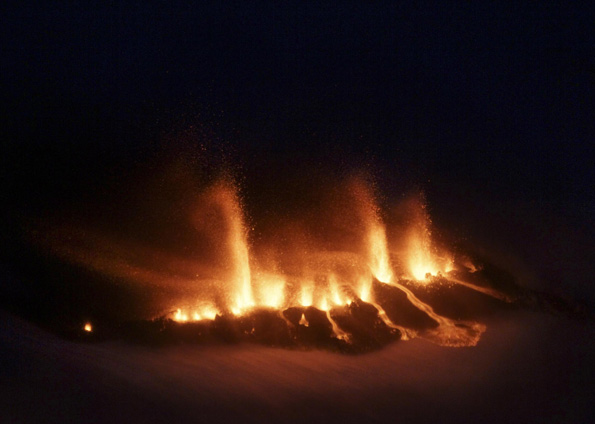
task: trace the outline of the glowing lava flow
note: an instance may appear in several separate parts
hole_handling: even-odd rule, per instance
[[[410,206],[410,213],[414,216],[416,221],[409,231],[408,244],[408,261],[411,274],[416,281],[425,283],[429,282],[429,277],[433,276],[446,275],[452,271],[454,260],[450,255],[446,254],[444,259],[436,256],[433,252],[430,227],[431,221],[422,196]],[[451,276],[446,276],[447,280],[506,302],[510,302],[511,298],[496,290],[469,283]],[[471,273],[476,272],[477,268],[468,260],[464,263],[471,271]]]
[[[438,328],[427,333],[426,336],[430,340],[444,346],[458,347],[467,346],[475,346],[486,328],[485,325],[473,322],[456,322],[440,315],[436,314],[431,306],[419,300],[408,288],[397,282],[391,284],[404,291],[408,300],[419,309],[425,313],[439,324]]]
[[[408,289],[397,281],[393,281],[393,276],[389,264],[388,248],[384,228],[379,222],[379,217],[374,213],[369,219],[368,225],[369,229],[368,241],[369,245],[370,267],[376,279],[382,283],[392,285],[405,292],[407,298],[412,304],[425,313],[439,324],[439,329],[431,331],[431,338],[440,344],[448,346],[468,346],[475,345],[486,327],[475,323],[461,324],[436,314],[432,308],[420,300]],[[438,273],[439,271],[431,254],[430,245],[429,218],[422,204],[418,225],[414,231],[412,237],[413,244],[410,248],[410,262],[411,270],[415,277],[420,280],[426,278],[427,273]],[[403,335],[409,338],[414,337],[415,333],[392,323],[384,311],[379,305],[371,303],[377,308],[379,315],[388,326],[399,329]]]
[[[375,278],[382,283],[390,284],[393,277],[391,269],[389,265],[389,259],[386,237],[384,228],[377,222],[378,218],[374,216],[369,224],[370,228],[370,233],[368,238],[370,262],[370,267]],[[391,328],[397,329],[401,332],[403,340],[407,340],[415,336],[415,332],[409,330],[401,326],[394,324],[389,318],[383,308],[368,297],[367,301],[377,309],[379,316],[386,325]]]
[[[369,191],[364,187],[362,191],[363,194],[362,199],[366,204],[367,212],[365,216],[367,232],[367,245],[369,266],[373,276],[382,283],[389,284],[393,278],[393,273],[391,269],[385,228],[382,224],[378,215],[378,209],[373,197]],[[368,279],[362,286],[361,291],[361,299],[369,303],[375,307],[381,320],[390,328],[396,329],[400,331],[403,340],[407,340],[411,338],[415,337],[415,332],[393,323],[387,315],[383,308],[372,300],[370,295],[372,280]]]
[[[378,304],[370,300],[369,303],[375,307],[378,311],[378,315],[383,322],[390,328],[396,329],[400,331],[402,340],[409,340],[415,338],[417,334],[417,332],[413,330],[394,324],[390,319],[383,308]]]
[[[502,301],[509,303],[513,301],[513,298],[502,293],[496,290],[485,287],[483,287],[470,283],[464,281],[448,275],[447,280],[466,287],[471,289],[482,293]]]
[[[326,316],[329,322],[331,323],[333,332],[337,339],[343,340],[349,343],[350,339],[350,338],[349,334],[342,330],[331,316],[329,310],[326,310]]]
[[[129,238],[98,229],[61,224],[53,228],[50,223],[32,227],[32,242],[50,251],[67,266],[83,266],[106,277],[106,281],[135,284],[148,295],[114,318],[113,322],[126,319],[151,320],[147,326],[161,332],[163,326],[173,329],[167,340],[174,340],[185,335],[194,340],[202,334],[206,339],[242,337],[261,342],[268,340],[276,346],[314,345],[358,351],[380,347],[394,340],[421,337],[446,346],[471,346],[477,343],[486,326],[473,322],[457,321],[437,314],[443,311],[448,317],[471,316],[480,306],[497,307],[498,302],[483,303],[479,295],[467,296],[462,288],[445,293],[453,284],[446,284],[438,290],[422,286],[450,281],[503,302],[515,301],[497,290],[499,274],[487,269],[466,281],[467,276],[478,270],[465,255],[454,257],[433,245],[430,219],[422,196],[393,205],[385,225],[372,182],[360,176],[326,182],[319,187],[297,192],[296,210],[285,210],[287,204],[270,198],[271,204],[255,211],[273,219],[255,227],[254,238],[250,238],[237,184],[226,176],[207,186],[192,186],[193,199],[160,206],[163,210],[154,218],[170,217],[169,225],[146,238],[134,229]],[[517,293],[514,285],[507,284],[505,293]],[[461,298],[451,304],[444,303],[460,292]],[[98,331],[90,326],[77,331]],[[160,224],[152,218],[147,222]],[[188,210],[178,207],[188,204]]]

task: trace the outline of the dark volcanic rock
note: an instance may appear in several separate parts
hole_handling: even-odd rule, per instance
[[[331,316],[342,330],[350,334],[351,342],[359,350],[370,350],[379,348],[391,342],[401,338],[401,334],[399,330],[390,328],[381,320],[375,307],[358,299],[345,307],[335,308],[331,311]]]
[[[242,332],[238,322],[233,316],[227,315],[217,315],[212,323],[212,331],[213,335],[221,340],[228,342],[239,342],[242,338]]]
[[[333,334],[332,324],[328,320],[325,312],[310,306],[304,310],[303,314],[308,323],[309,324],[299,324],[297,328],[297,333],[298,339],[301,344],[316,346],[324,346],[328,344]]]
[[[302,316],[305,310],[305,308],[299,307],[291,307],[289,308],[284,310],[282,313],[288,321],[289,321],[296,327],[298,326]]]
[[[246,337],[251,341],[272,346],[290,346],[294,341],[288,323],[281,317],[280,312],[266,309],[258,309],[245,317],[239,318],[241,330]]]

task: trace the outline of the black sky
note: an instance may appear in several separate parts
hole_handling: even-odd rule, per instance
[[[422,185],[431,193],[454,193],[498,199],[521,198],[581,219],[591,219],[593,206],[595,111],[595,12],[590,3],[442,2],[310,2],[147,2],[103,2],[99,4],[54,3],[2,6],[2,77],[3,179],[7,195],[5,205],[37,209],[49,202],[75,197],[162,149],[164,135],[200,126],[213,145],[222,144],[234,154],[246,173],[274,178],[275,170],[297,163],[313,166],[330,161],[340,166],[373,163],[390,195],[398,195],[401,185]]]

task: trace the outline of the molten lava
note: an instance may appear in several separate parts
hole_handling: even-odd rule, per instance
[[[408,246],[407,251],[407,260],[410,276],[419,281],[428,281],[429,277],[444,273],[448,273],[453,269],[452,256],[446,252],[446,259],[437,255],[436,250],[432,245],[431,230],[431,221],[422,195],[420,198],[411,199],[409,209],[412,220],[412,223],[408,232],[407,239]]]
[[[247,308],[253,307],[255,304],[252,288],[251,273],[249,261],[249,253],[247,237],[247,230],[245,226],[242,210],[234,184],[224,180],[214,186],[211,190],[212,197],[221,214],[221,218],[224,223],[224,231],[227,233],[223,235],[227,241],[228,253],[232,268],[231,278],[234,284],[232,299],[230,307],[238,313]]]
[[[350,334],[341,328],[333,316],[333,310],[349,305],[356,299],[372,305],[378,317],[387,327],[399,331],[403,340],[415,337],[420,332],[394,323],[383,308],[373,297],[372,288],[374,281],[392,286],[403,292],[410,303],[437,324],[437,328],[424,332],[424,336],[437,343],[447,346],[462,346],[475,345],[486,328],[480,324],[456,322],[437,314],[432,307],[418,299],[413,292],[395,278],[387,241],[386,230],[379,215],[379,209],[372,192],[362,179],[354,179],[348,182],[348,189],[355,203],[354,225],[364,228],[361,239],[363,261],[351,261],[351,267],[355,269],[356,278],[350,281],[341,279],[331,270],[325,269],[315,270],[307,269],[302,276],[287,275],[260,269],[256,272],[252,272],[247,234],[239,198],[233,184],[224,181],[215,185],[212,192],[226,223],[228,246],[234,284],[228,298],[232,300],[227,309],[236,317],[257,308],[269,308],[281,310],[297,307],[305,308],[313,307],[325,313],[334,337],[347,343],[351,341]],[[452,268],[452,260],[441,259],[433,253],[429,217],[423,203],[417,203],[417,209],[412,212],[414,220],[408,232],[408,246],[406,262],[409,267],[406,271],[416,280],[430,282],[429,277],[448,273]],[[185,312],[177,309],[171,317],[176,321],[214,319],[217,313],[212,307],[210,316],[204,312]],[[310,323],[303,312],[298,324],[309,328]],[[321,262],[313,256],[312,263]],[[344,262],[338,255],[335,261]],[[365,268],[357,267],[361,263],[366,264]]]
[[[422,337],[444,346],[471,346],[477,343],[486,326],[473,321],[463,321],[443,316],[416,294],[420,286],[454,284],[501,301],[508,301],[507,297],[494,288],[466,281],[464,270],[478,270],[466,257],[457,275],[449,276],[455,265],[453,254],[433,245],[430,219],[423,199],[416,198],[408,202],[407,220],[399,232],[387,231],[374,191],[364,178],[352,178],[337,185],[332,196],[323,197],[309,214],[316,219],[289,220],[285,228],[282,223],[274,228],[283,234],[281,245],[276,235],[251,239],[237,186],[230,178],[221,178],[198,194],[197,209],[189,213],[193,229],[207,250],[193,260],[169,257],[160,252],[149,252],[147,256],[164,258],[164,270],[140,264],[130,252],[143,252],[141,248],[118,244],[99,235],[89,239],[90,231],[70,232],[66,237],[58,231],[60,243],[53,243],[52,248],[58,255],[102,273],[160,289],[162,293],[157,300],[160,310],[156,314],[180,325],[195,326],[195,337],[235,337],[239,334],[285,346],[300,340],[305,343],[328,346],[328,340],[334,340],[342,346],[378,347],[392,340]],[[86,323],[84,330],[90,332],[92,326]]]

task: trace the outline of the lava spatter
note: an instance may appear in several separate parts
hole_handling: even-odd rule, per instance
[[[251,237],[244,208],[236,183],[227,177],[207,186],[197,197],[198,210],[191,214],[196,234],[209,251],[197,259],[209,262],[193,266],[190,259],[182,260],[143,248],[154,266],[138,262],[141,253],[131,254],[131,247],[105,237],[84,238],[92,231],[68,233],[48,238],[52,250],[57,256],[111,277],[128,281],[141,287],[159,287],[156,304],[161,305],[161,312],[113,326],[110,330],[124,338],[161,343],[228,341],[248,341],[277,346],[328,349],[347,352],[363,352],[379,348],[396,340],[408,340],[421,337],[441,345],[455,347],[476,345],[486,327],[467,313],[464,320],[456,318],[449,308],[449,316],[436,312],[434,298],[421,299],[414,291],[415,285],[430,287],[445,280],[503,304],[512,300],[491,285],[479,285],[467,278],[477,268],[469,269],[469,258],[454,274],[455,256],[433,245],[428,211],[419,199],[408,200],[406,228],[397,242],[406,249],[392,247],[389,231],[370,185],[364,178],[350,178],[334,187],[333,195],[322,199],[317,209],[308,215],[315,220],[312,225],[289,223],[285,229],[281,220],[275,229],[283,233],[283,243],[277,243],[274,249]]]

